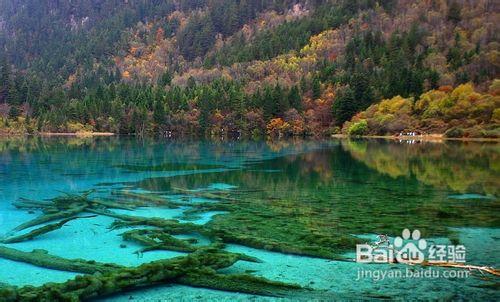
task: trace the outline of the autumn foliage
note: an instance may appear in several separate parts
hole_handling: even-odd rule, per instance
[[[498,79],[493,82],[488,93],[477,92],[472,84],[462,84],[452,90],[442,88],[424,93],[417,99],[397,96],[393,98],[384,100],[371,106],[366,110],[357,114],[351,121],[344,123],[343,132],[349,134],[353,131],[354,127],[359,127],[360,123],[365,123],[367,127],[363,134],[382,135],[389,135],[412,132],[421,133],[445,133],[449,136],[470,137],[500,137],[500,97],[496,91],[500,83]]]

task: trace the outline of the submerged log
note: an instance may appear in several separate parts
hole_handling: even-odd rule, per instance
[[[424,262],[420,265],[427,266],[432,266],[443,267],[452,268],[463,269],[473,271],[477,271],[481,273],[487,273],[495,276],[500,277],[500,270],[496,269],[492,267],[484,266],[470,265],[462,263],[445,263],[447,262],[439,263],[434,263]]]
[[[34,239],[35,238],[42,235],[53,231],[59,229],[64,226],[64,225],[70,221],[77,219],[86,218],[92,218],[97,216],[95,214],[94,216],[78,217],[72,217],[65,219],[60,222],[54,224],[50,224],[34,230],[26,234],[21,235],[5,239],[1,241],[0,242],[6,244],[18,243],[21,242]]]
[[[273,296],[282,296],[300,287],[267,280],[249,275],[221,275],[210,269],[216,269],[229,266],[239,260],[259,262],[256,258],[241,254],[222,252],[223,243],[245,243],[249,246],[290,253],[331,257],[326,251],[304,247],[292,246],[265,238],[234,233],[235,225],[227,229],[223,228],[227,222],[217,224],[213,222],[204,225],[200,225],[159,218],[140,217],[115,213],[109,210],[120,206],[134,208],[135,203],[126,203],[120,204],[106,200],[102,202],[83,197],[70,196],[53,199],[53,204],[47,209],[60,211],[44,215],[17,227],[21,229],[58,219],[70,217],[82,212],[108,216],[118,219],[111,228],[138,226],[146,226],[159,228],[154,230],[135,230],[124,233],[124,239],[138,242],[146,247],[144,251],[155,249],[165,249],[193,253],[183,258],[157,261],[135,268],[124,268],[116,265],[102,274],[80,277],[62,284],[47,284],[39,288],[28,287],[14,290],[15,299],[24,299],[28,301],[51,300],[74,300],[90,298],[115,293],[143,286],[148,286],[168,282],[182,283],[187,285]],[[43,267],[81,272],[82,266],[90,273],[96,273],[96,266],[88,266],[95,263],[78,260],[56,259],[41,250],[31,253],[16,253],[8,259],[18,257],[18,261],[22,261]],[[228,210],[233,212],[246,205],[243,201],[236,206],[233,199],[224,193],[183,190],[183,194],[193,196],[221,200],[217,202],[192,203],[193,211],[214,210]],[[139,205],[180,206],[165,198],[151,194],[144,194],[129,192],[118,192],[119,197],[140,200]],[[211,240],[210,248],[196,246],[187,241],[173,237],[173,235],[198,233],[207,237]],[[223,266],[207,265],[205,257],[212,256],[225,263]],[[54,224],[34,231],[45,231],[58,224]],[[104,264],[97,264],[99,269]]]
[[[295,245],[296,241],[284,242],[271,238],[260,236],[261,232],[250,231],[250,233],[242,233],[235,228],[235,224],[243,221],[247,224],[257,224],[252,228],[263,229],[274,215],[270,213],[264,213],[258,209],[253,210],[254,205],[253,201],[242,200],[236,203],[228,201],[191,203],[192,209],[185,211],[185,215],[207,211],[227,211],[231,213],[230,219],[217,218],[204,225],[198,225],[190,223],[181,223],[177,220],[143,217],[121,214],[112,211],[103,203],[95,203],[87,197],[75,196],[57,198],[57,203],[61,208],[68,207],[66,200],[74,207],[78,204],[84,212],[108,216],[121,220],[114,223],[111,228],[138,226],[148,226],[160,228],[164,232],[171,235],[196,233],[206,236],[212,241],[220,240],[225,243],[235,243],[277,252],[317,257],[331,259],[343,258],[332,251],[331,246],[323,247],[321,242],[316,243],[310,240],[301,239],[309,234],[301,230],[300,241]],[[167,199],[156,195],[122,191],[118,191],[114,193],[136,199],[141,198],[155,204],[160,203],[170,203]],[[323,236],[322,241],[328,240],[332,245],[344,247],[355,243],[354,239],[337,239],[330,236]],[[62,211],[44,215],[19,227],[19,228],[38,223],[43,220],[51,219],[60,215],[65,216],[66,211]],[[244,217],[234,217],[242,209],[249,214]],[[178,189],[190,194],[200,192],[184,189]],[[274,232],[273,226],[269,225],[269,232]]]
[[[115,191],[111,194],[118,196],[135,199],[148,202],[151,204],[157,205],[166,206],[170,208],[178,208],[179,206],[178,204],[163,197],[156,195],[148,193],[138,193],[126,191]]]
[[[200,248],[191,244],[186,240],[176,238],[164,232],[153,230],[132,230],[122,234],[123,239],[128,241],[132,241],[140,244],[146,246],[139,252],[141,253],[149,251],[158,250],[166,250],[189,253],[194,252]]]
[[[195,191],[181,188],[173,187],[172,190],[176,192],[178,192],[192,196],[209,199],[218,200],[233,201],[237,201],[237,199],[225,196],[220,194],[216,194],[215,192]]]
[[[92,274],[98,272],[107,272],[122,268],[120,265],[100,263],[93,261],[89,261],[81,259],[68,259],[48,254],[48,252],[44,250],[34,250],[31,252],[26,252],[6,247],[0,246],[0,258],[2,258],[14,261],[26,263],[45,268],[79,273]]]
[[[87,208],[86,211],[92,213],[104,216],[106,216],[122,220],[131,221],[135,220],[136,218],[135,216],[120,214],[110,211],[106,209],[99,209]]]
[[[181,223],[177,220],[173,219],[167,219],[155,217],[151,218],[136,216],[122,215],[113,213],[108,216],[123,220],[121,221],[116,221],[111,225],[110,229],[116,229],[128,227],[139,226],[147,226],[160,228],[169,233],[174,234],[181,234],[198,233],[203,234],[204,226],[191,223]],[[92,211],[95,213],[101,213],[98,211]],[[106,213],[101,214],[106,216]]]
[[[15,202],[12,203],[13,206],[20,209],[22,208],[27,209],[42,209],[47,208],[53,206],[53,203],[44,201],[37,201],[29,199],[23,198],[19,198],[19,200]]]
[[[84,211],[89,205],[82,205],[64,211],[60,211],[52,214],[45,214],[25,223],[22,224],[15,228],[14,231],[19,231],[35,226],[45,223],[74,216]]]
[[[281,282],[273,281],[260,277],[253,276],[248,274],[240,274],[228,275],[218,274],[214,271],[206,270],[199,270],[197,271],[191,272],[179,278],[177,282],[189,286],[207,288],[234,292],[238,292],[265,296],[280,297],[291,296],[291,292],[302,290],[306,290],[300,286],[295,284],[289,284]]]
[[[63,283],[49,283],[40,287],[6,288],[0,289],[0,298],[5,302],[22,301],[76,301],[109,295],[148,286],[169,283],[180,283],[188,285],[231,291],[245,292],[271,296],[281,296],[285,294],[291,294],[293,290],[301,290],[299,286],[276,282],[248,275],[225,276],[216,274],[216,270],[231,266],[239,259],[238,255],[214,249],[204,249],[184,257],[156,261],[142,265],[136,268],[121,268],[93,275],[78,276],[74,279]]]
[[[119,209],[132,211],[133,210],[136,208],[135,206],[125,205],[120,204],[116,202],[104,200],[97,199],[93,199],[89,202],[92,204],[96,204],[102,206],[106,208]]]

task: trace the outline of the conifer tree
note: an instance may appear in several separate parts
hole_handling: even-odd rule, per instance
[[[6,59],[3,55],[0,58],[0,103],[4,103],[8,101],[11,81],[10,83],[10,68]]]
[[[315,77],[313,80],[312,85],[312,95],[313,99],[317,99],[321,97],[321,87],[319,78]]]
[[[162,101],[160,100],[156,100],[154,104],[153,119],[153,120],[155,124],[155,131],[158,132],[166,122],[166,113],[164,105]]]
[[[301,111],[302,109],[302,104],[301,97],[299,91],[299,89],[296,84],[295,87],[294,85],[290,90],[290,91],[288,95],[288,99],[291,107],[295,108],[296,110]]]
[[[354,91],[349,87],[347,87],[340,91],[335,99],[334,103],[332,108],[336,124],[341,125],[348,120],[356,113],[356,109],[357,105],[356,103]]]

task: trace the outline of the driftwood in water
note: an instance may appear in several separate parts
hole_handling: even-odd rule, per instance
[[[463,269],[473,271],[478,271],[478,272],[491,274],[495,276],[500,277],[500,270],[496,269],[492,267],[484,266],[470,265],[462,263],[445,263],[447,262],[439,263],[434,263],[424,262],[420,265],[426,266],[430,266],[443,267],[452,268]]]
[[[211,192],[197,191],[180,188],[174,187],[172,189],[173,191],[178,192],[192,196],[202,198],[217,200],[233,201],[237,201],[236,200],[235,198],[227,197],[225,193],[226,192]]]
[[[179,283],[194,286],[272,296],[292,295],[294,291],[302,290],[300,286],[272,281],[248,275],[219,275],[214,271],[231,266],[239,259],[238,255],[221,251],[216,249],[205,249],[183,257],[156,261],[142,265],[136,268],[119,268],[99,274],[80,276],[61,284],[49,283],[39,287],[28,286],[21,288],[15,288],[9,287],[0,289],[0,296],[5,302],[24,301],[78,301],[117,293],[153,285],[169,283]]]
[[[66,259],[61,257],[50,255],[46,250],[35,250],[31,252],[26,252],[6,247],[0,246],[0,258],[8,259],[13,261],[22,262],[45,268],[73,272],[91,274],[98,272],[107,272],[123,267],[119,265],[99,263],[94,261],[88,261],[80,259]]]
[[[78,217],[71,217],[63,220],[57,223],[47,225],[40,228],[34,230],[26,234],[8,238],[1,241],[0,242],[5,244],[9,244],[21,242],[34,239],[35,238],[42,235],[53,231],[59,229],[64,226],[64,225],[70,221],[77,219],[84,218],[92,218],[97,216],[95,214],[94,216]]]
[[[24,198],[21,198],[17,201],[12,203],[13,206],[20,209],[22,208],[27,209],[43,209],[49,207],[53,205],[51,202],[40,201],[32,200]]]
[[[127,210],[131,211],[135,209],[136,207],[133,206],[123,205],[116,202],[109,201],[105,200],[97,199],[92,199],[91,202],[91,204],[96,204],[106,208],[120,209]]]
[[[135,199],[147,202],[150,204],[158,205],[162,206],[166,206],[170,208],[178,208],[179,205],[174,202],[171,201],[166,198],[157,195],[151,194],[142,193],[138,193],[127,191],[115,191],[111,194],[118,196]]]
[[[74,216],[83,212],[89,205],[82,205],[67,210],[61,211],[51,214],[45,214],[25,223],[22,224],[15,228],[14,231],[20,231],[34,226],[53,221],[61,219],[70,218],[68,217]]]
[[[218,274],[214,271],[205,269],[191,272],[179,278],[176,283],[178,283],[190,286],[214,289],[233,292],[237,292],[267,296],[280,297],[290,296],[293,291],[305,290],[298,285],[282,283],[282,282],[273,281],[260,277],[253,276],[248,274],[242,274],[226,275]]]
[[[104,264],[91,261],[66,259],[50,255],[46,251],[38,250],[29,253],[6,248],[0,248],[0,257],[28,263],[46,268],[92,274],[78,277],[65,283],[58,284],[50,283],[40,287],[31,287],[17,288],[9,287],[0,289],[0,299],[7,301],[20,301],[82,300],[125,291],[146,286],[167,283],[177,283],[194,286],[272,296],[283,296],[299,290],[300,286],[276,282],[249,275],[219,275],[215,270],[231,266],[238,260],[260,262],[256,258],[241,254],[224,252],[219,230],[210,227],[159,218],[150,218],[119,214],[108,210],[114,208],[132,208],[152,204],[173,207],[180,206],[165,198],[148,194],[129,193],[127,197],[143,200],[137,203],[117,203],[105,200],[94,201],[85,196],[66,196],[54,199],[51,204],[24,204],[28,206],[40,206],[46,214],[21,225],[15,230],[20,230],[40,224],[65,218],[65,221],[40,228],[14,240],[29,239],[63,226],[71,217],[83,212],[109,216],[119,220],[111,227],[152,226],[158,230],[141,230],[126,232],[124,238],[138,242],[145,246],[145,250],[152,249],[165,249],[192,252],[185,257],[156,261],[132,269],[112,264]],[[176,238],[172,235],[195,233],[207,236],[213,242],[207,247],[194,246],[195,241]],[[189,192],[189,196],[193,196],[223,200],[217,204],[229,204],[232,199],[223,194],[195,192]]]
[[[106,209],[99,209],[87,208],[86,211],[91,213],[114,218],[124,220],[133,220],[134,218],[134,216],[122,214],[120,214],[110,211]]]
[[[199,248],[193,245],[192,246],[193,241],[178,239],[164,232],[153,230],[148,230],[145,229],[141,230],[133,230],[123,233],[122,236],[124,240],[131,241],[138,243],[146,247],[139,252],[145,252],[155,250],[166,250],[191,253],[196,251]]]

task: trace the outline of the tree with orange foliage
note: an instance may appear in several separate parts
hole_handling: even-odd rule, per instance
[[[159,27],[156,32],[156,39],[155,39],[157,44],[160,44],[163,39],[164,39],[164,35],[165,33],[162,27]]]
[[[276,138],[280,138],[289,134],[290,134],[291,127],[289,123],[285,122],[282,118],[273,118],[275,119],[271,119],[266,128],[267,130],[267,134],[271,137]]]

